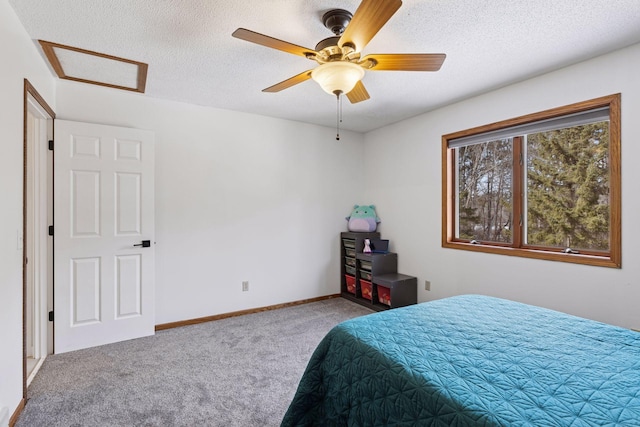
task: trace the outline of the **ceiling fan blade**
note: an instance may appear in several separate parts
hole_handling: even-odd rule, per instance
[[[402,4],[402,0],[362,0],[362,1],[338,42],[338,46],[341,47],[346,44],[352,45],[357,52],[361,52],[362,50],[400,7]]]
[[[254,43],[271,48],[280,50],[289,53],[305,57],[314,56],[317,54],[314,50],[303,47],[284,41],[259,33],[243,28],[237,28],[232,34],[233,37]]]
[[[375,71],[438,71],[441,67],[446,57],[446,54],[370,54],[361,59],[361,63],[370,60],[375,64],[369,69]]]
[[[311,69],[283,81],[267,88],[263,89],[262,92],[268,92],[272,93],[281,91],[295,85],[303,82],[311,78]]]
[[[347,95],[349,101],[353,104],[370,99],[370,96],[361,80],[356,85]]]

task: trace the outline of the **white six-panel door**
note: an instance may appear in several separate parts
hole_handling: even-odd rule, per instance
[[[55,120],[54,171],[54,331],[55,352],[59,353],[151,335],[154,331],[154,136],[150,131],[60,120]],[[150,240],[150,247],[137,246],[144,240]]]

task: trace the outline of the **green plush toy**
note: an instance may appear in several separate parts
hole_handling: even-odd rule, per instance
[[[354,205],[351,215],[346,218],[348,222],[348,230],[354,232],[373,232],[377,230],[377,225],[380,221],[376,214],[374,205]]]

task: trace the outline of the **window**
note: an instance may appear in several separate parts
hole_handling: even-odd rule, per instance
[[[443,247],[619,268],[621,263],[620,181],[620,93],[443,136]]]

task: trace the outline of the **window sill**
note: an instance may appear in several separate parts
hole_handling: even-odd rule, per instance
[[[515,248],[508,247],[467,243],[469,242],[446,241],[442,243],[442,247],[446,248],[471,251],[476,252],[496,254],[511,256],[572,263],[613,268],[621,268],[621,264],[620,260],[615,260],[611,255],[601,256],[565,253],[531,249]]]

